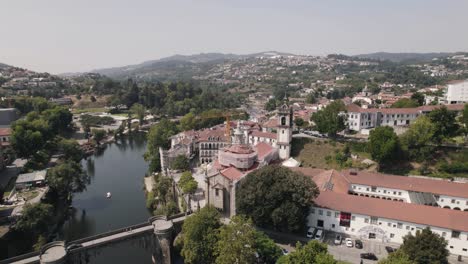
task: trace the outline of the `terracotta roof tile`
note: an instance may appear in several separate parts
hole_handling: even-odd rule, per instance
[[[365,215],[414,223],[432,226],[467,232],[468,230],[468,213],[466,212],[440,208],[436,207],[407,203],[365,197],[345,194],[328,191],[319,193],[321,194],[314,200],[317,206],[331,209],[339,211]]]
[[[261,137],[266,138],[275,139],[277,138],[277,134],[276,133],[266,132],[256,131],[252,131],[251,135],[255,137]]]
[[[421,178],[374,173],[363,171],[357,172],[357,175],[351,175],[349,171],[343,171],[342,174],[352,183],[373,186],[378,186],[403,190],[421,192],[426,192],[434,194],[451,196],[456,197],[468,198],[468,184],[464,183],[459,183],[442,180],[435,180]]]

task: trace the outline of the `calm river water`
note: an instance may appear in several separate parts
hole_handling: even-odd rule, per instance
[[[70,241],[119,228],[144,222],[151,216],[145,206],[145,199],[143,178],[149,166],[143,159],[143,155],[146,150],[146,134],[140,133],[108,145],[102,152],[82,161],[83,168],[91,175],[91,182],[83,193],[75,194],[72,206],[76,209],[74,214],[63,226],[58,238]],[[102,249],[96,257],[92,257],[90,264],[107,263],[152,263],[151,254],[131,243],[124,243],[120,245]],[[113,198],[107,199],[106,192],[111,192]]]

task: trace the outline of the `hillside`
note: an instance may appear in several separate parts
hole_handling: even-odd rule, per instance
[[[442,53],[444,52],[438,53],[396,53],[380,52],[375,53],[363,54],[352,56],[355,57],[376,60],[382,60],[380,61],[386,60],[399,63],[411,63],[428,62],[435,58],[445,57],[450,56],[456,53]]]
[[[293,54],[272,51],[264,52],[244,55],[217,53],[204,53],[192,55],[176,55],[156,60],[147,61],[140,64],[94,70],[91,72],[101,74],[113,78],[124,78],[131,77],[149,79],[154,78],[162,80],[169,79],[176,79],[180,78],[185,79],[193,77],[195,75],[202,73],[216,64],[222,63],[226,61],[231,61],[248,58],[261,57],[288,56]]]

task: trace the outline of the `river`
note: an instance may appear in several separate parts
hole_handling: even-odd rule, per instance
[[[114,143],[107,145],[105,149],[83,161],[82,165],[84,169],[91,177],[91,182],[85,191],[74,195],[72,205],[75,209],[71,218],[64,223],[59,233],[59,239],[69,241],[97,234],[119,228],[144,222],[149,218],[150,214],[145,206],[145,199],[143,178],[149,166],[143,159],[143,155],[146,150],[146,134],[138,133]],[[99,254],[91,259],[91,264],[112,263],[118,264],[131,263],[152,263],[150,253],[130,243],[123,243],[117,246],[107,247],[101,250]],[[111,192],[112,196],[110,199],[106,198],[106,192]]]

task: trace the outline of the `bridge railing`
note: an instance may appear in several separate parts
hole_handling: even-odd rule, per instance
[[[134,230],[135,229],[151,225],[145,221],[144,223],[142,223],[114,230],[103,233],[96,235],[80,239],[68,242],[67,244],[69,245],[72,244],[80,244],[100,238],[109,236],[128,231],[130,229]]]
[[[6,264],[14,262],[21,260],[28,259],[28,258],[37,257],[39,258],[40,254],[39,250],[38,251],[32,252],[20,255],[10,258],[0,261],[0,264]],[[39,263],[38,261],[37,263]]]

